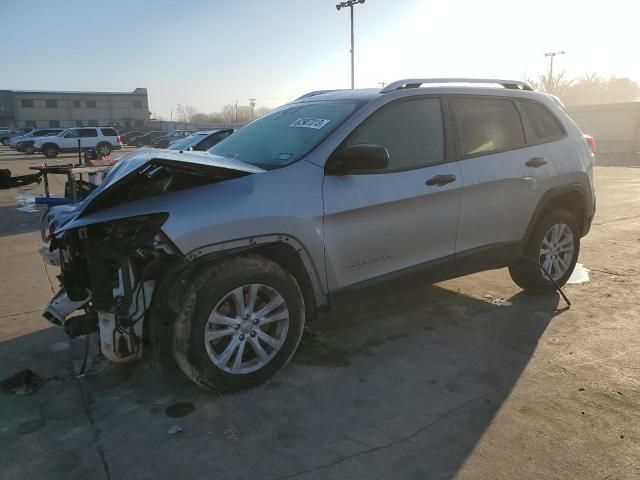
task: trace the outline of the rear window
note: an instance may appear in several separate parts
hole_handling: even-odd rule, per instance
[[[520,102],[520,104],[531,124],[537,139],[541,140],[557,138],[563,136],[565,132],[558,120],[541,104],[534,102]]]
[[[525,145],[524,132],[520,116],[512,100],[487,98],[453,98],[452,103],[454,112],[461,139],[463,155],[475,155],[516,148]]]
[[[101,130],[104,136],[116,136],[118,135],[115,129],[111,128],[101,128]]]

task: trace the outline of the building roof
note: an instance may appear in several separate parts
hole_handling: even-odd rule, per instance
[[[45,94],[52,95],[50,94],[59,95],[132,95],[130,94],[147,95],[147,88],[137,88],[130,92],[110,92],[88,91],[65,91],[43,90],[8,90],[13,93],[24,94]]]

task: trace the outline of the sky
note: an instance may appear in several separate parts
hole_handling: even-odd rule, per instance
[[[256,98],[256,107],[275,107],[312,90],[350,87],[349,9],[335,10],[336,0],[158,0],[46,1],[0,0],[2,60],[0,67],[0,89],[132,91],[136,87],[147,87],[153,117],[168,119],[178,104],[192,105],[199,111],[207,113],[220,110],[227,103],[247,104],[250,97]],[[368,0],[354,7],[356,88],[381,86],[377,83],[412,77],[492,77],[520,79],[535,77],[549,68],[544,52],[565,50],[565,55],[556,57],[554,69],[573,77],[593,72],[606,76],[628,76],[640,83],[638,25],[640,3],[635,0],[538,0],[530,3],[501,0]]]

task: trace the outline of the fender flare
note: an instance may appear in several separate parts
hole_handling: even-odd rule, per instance
[[[521,250],[523,250],[527,244],[542,214],[554,198],[560,195],[568,193],[579,193],[584,200],[584,214],[583,225],[587,225],[587,218],[589,214],[587,211],[587,191],[583,184],[576,183],[550,188],[542,196],[530,220],[521,243]]]
[[[270,234],[249,237],[226,241],[198,248],[191,251],[185,254],[185,258],[188,262],[193,263],[209,260],[216,260],[225,256],[251,250],[264,245],[279,243],[289,245],[296,252],[303,264],[311,285],[317,306],[322,307],[328,305],[328,294],[323,285],[322,278],[308,251],[298,239],[288,234]]]

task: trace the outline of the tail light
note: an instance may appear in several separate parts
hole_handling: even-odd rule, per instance
[[[586,135],[586,133],[584,136],[585,140],[589,147],[592,153],[595,153],[596,149],[596,142],[594,138],[590,135]]]

